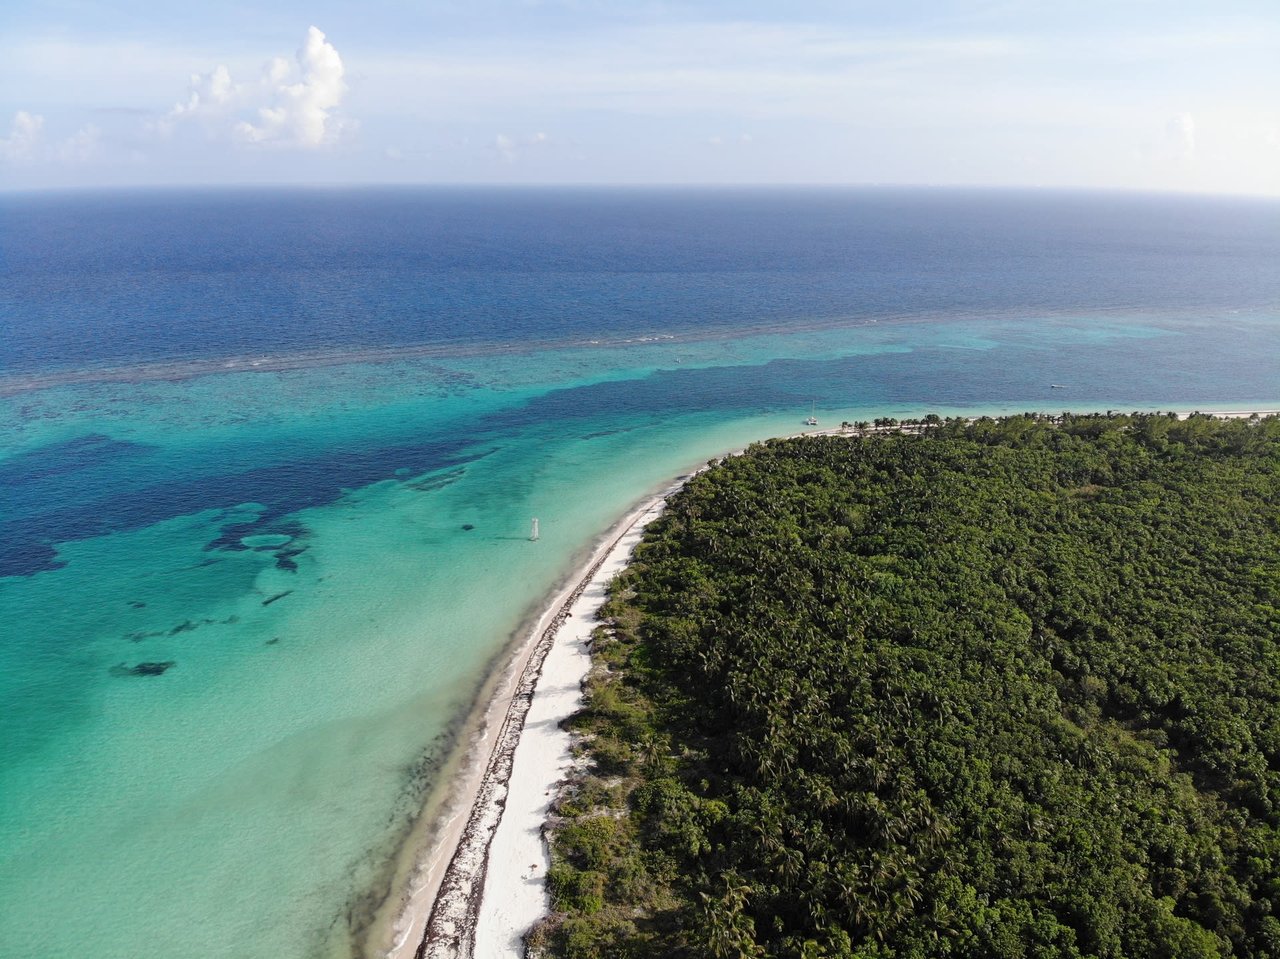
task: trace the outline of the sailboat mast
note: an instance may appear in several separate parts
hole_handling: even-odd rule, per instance
[[[538,541],[540,536],[539,525],[539,521],[536,517],[532,519],[530,538],[531,541]]]

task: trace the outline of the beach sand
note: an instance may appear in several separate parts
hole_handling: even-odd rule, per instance
[[[588,642],[610,582],[625,566],[646,525],[661,512],[667,498],[687,477],[645,502],[615,525],[548,607],[503,669],[471,740],[459,776],[433,831],[432,850],[403,902],[389,959],[520,955],[522,934],[546,911],[545,875],[549,858],[540,832],[558,785],[571,764],[569,734],[560,729],[560,722],[581,708],[583,681],[591,665]]]
[[[516,749],[502,817],[489,850],[489,859],[476,927],[474,956],[478,959],[494,959],[522,954],[522,935],[547,912],[549,903],[544,883],[550,859],[542,833],[553,798],[573,765],[570,735],[560,724],[582,707],[582,685],[591,667],[590,640],[610,582],[625,566],[646,525],[660,514],[665,500],[652,500],[605,558],[571,608],[543,663],[534,698]]]

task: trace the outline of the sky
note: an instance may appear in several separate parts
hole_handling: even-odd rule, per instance
[[[0,9],[0,189],[225,184],[915,184],[1179,191],[1280,196],[1280,0],[951,0],[739,2],[576,0],[224,0],[5,0]]]

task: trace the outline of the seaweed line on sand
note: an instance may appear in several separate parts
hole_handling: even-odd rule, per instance
[[[544,662],[573,606],[624,537],[629,533],[642,514],[637,513],[634,520],[621,530],[586,571],[542,633],[523,668],[481,780],[470,814],[439,888],[414,959],[471,959],[474,951],[476,929],[488,866],[489,850],[502,816],[516,751]]]

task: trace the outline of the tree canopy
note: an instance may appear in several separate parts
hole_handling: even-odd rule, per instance
[[[552,915],[530,938],[535,947],[561,957],[839,957],[843,959],[1072,959],[1117,957],[1280,959],[1280,419],[1221,422],[1205,416],[1063,416],[1056,422],[1032,416],[926,423],[917,434],[771,440],[711,466],[675,494],[614,586],[584,711],[577,718],[588,770],[559,800],[553,840]]]

